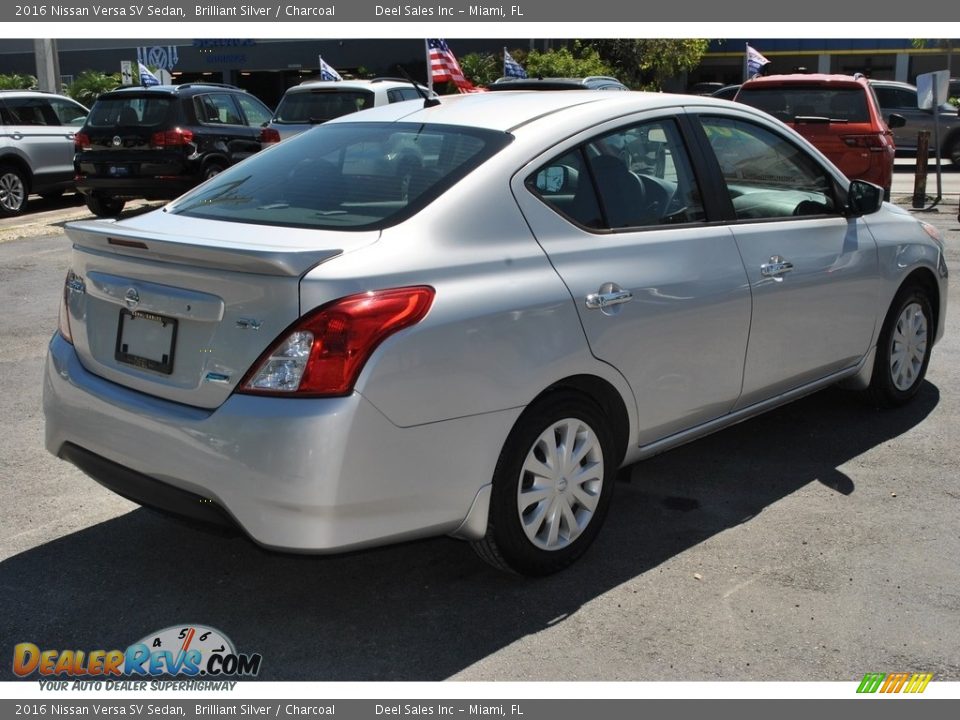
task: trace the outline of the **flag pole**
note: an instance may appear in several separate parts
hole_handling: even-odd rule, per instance
[[[748,79],[749,47],[749,43],[745,43],[745,47],[743,61],[743,68],[742,73],[743,81],[749,80]]]
[[[433,75],[431,67],[429,44],[429,40],[425,38],[425,50],[426,64],[427,86],[429,92],[433,92]]]

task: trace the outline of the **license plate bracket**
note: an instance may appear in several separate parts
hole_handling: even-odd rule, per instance
[[[115,355],[118,362],[169,375],[173,372],[174,355],[178,323],[177,319],[146,312],[120,309]]]

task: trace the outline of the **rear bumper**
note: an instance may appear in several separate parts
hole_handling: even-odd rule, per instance
[[[461,526],[482,486],[489,483],[504,438],[521,410],[512,410],[408,428],[396,427],[360,395],[327,399],[293,399],[234,395],[214,411],[192,408],[138,393],[91,374],[82,366],[72,346],[57,334],[51,339],[44,377],[44,404],[47,450],[73,463],[111,489],[139,503],[204,520],[233,522],[262,546],[300,552],[340,551],[412,538],[453,532]]]
[[[78,176],[75,181],[77,191],[85,195],[97,194],[120,199],[155,199],[160,200],[177,198],[200,183],[202,179],[200,175],[123,178],[105,178],[85,176]]]

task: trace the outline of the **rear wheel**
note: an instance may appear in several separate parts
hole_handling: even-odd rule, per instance
[[[21,214],[26,208],[28,196],[27,181],[22,171],[10,165],[2,165],[0,169],[0,216],[13,216]]]
[[[925,291],[917,285],[908,285],[900,290],[890,307],[879,336],[872,379],[868,392],[872,400],[880,406],[889,407],[903,405],[915,396],[921,386],[928,366],[934,330],[931,303]]]
[[[221,173],[226,168],[221,163],[215,162],[209,162],[204,168],[203,175],[203,179],[207,180]]]
[[[125,205],[125,201],[116,198],[93,195],[88,195],[85,199],[88,209],[95,215],[99,217],[115,217],[119,215]]]
[[[502,451],[494,475],[487,534],[473,546],[482,558],[497,568],[528,575],[546,575],[567,567],[583,554],[595,538],[605,518],[616,474],[617,459],[608,420],[594,402],[573,392],[558,391],[526,410],[510,433]]]

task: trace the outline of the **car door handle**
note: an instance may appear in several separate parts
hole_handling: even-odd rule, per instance
[[[629,302],[633,299],[633,294],[629,290],[617,289],[604,292],[592,293],[587,295],[585,300],[587,309],[601,309]]]
[[[777,278],[793,270],[795,266],[790,262],[785,260],[779,256],[772,256],[769,262],[762,265],[760,269],[763,276]]]

